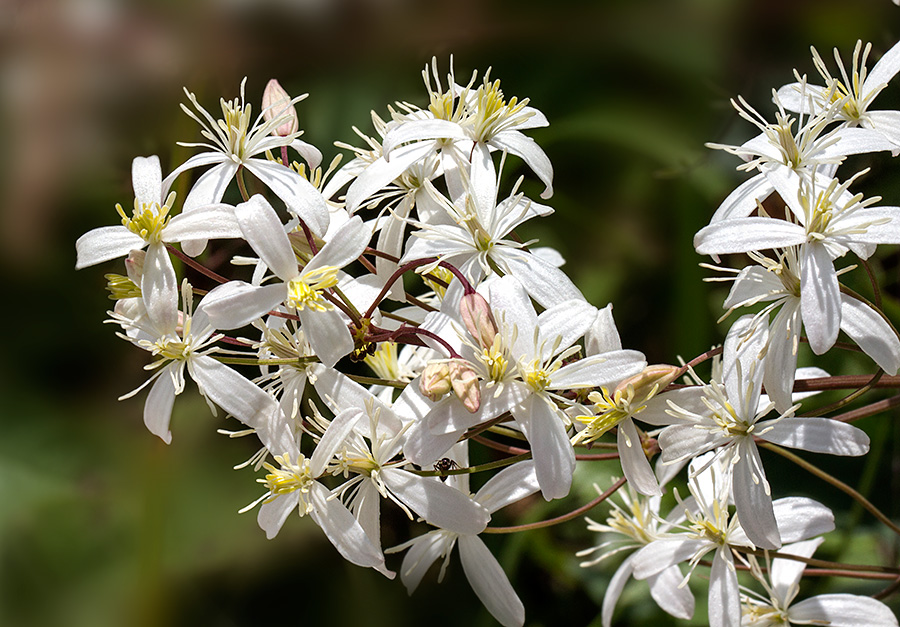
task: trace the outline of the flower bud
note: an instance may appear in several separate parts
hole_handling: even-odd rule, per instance
[[[271,132],[275,135],[285,137],[296,133],[299,128],[298,115],[295,106],[291,103],[291,99],[287,92],[283,89],[276,79],[271,79],[265,88],[262,98],[263,117],[267,122],[282,116],[284,121]]]
[[[437,401],[451,390],[452,386],[450,378],[450,366],[445,362],[431,362],[425,367],[419,381],[419,388],[423,395],[433,401]]]
[[[497,334],[497,326],[487,301],[476,291],[462,296],[460,303],[460,312],[464,323],[469,332],[479,343],[482,348],[487,348],[493,345],[494,338]]]
[[[480,408],[480,386],[477,374],[469,363],[463,360],[456,359],[449,362],[449,379],[452,385],[453,391],[470,413],[475,413]]]
[[[644,402],[675,380],[682,368],[670,365],[661,364],[647,366],[642,372],[620,382],[614,391],[624,393],[630,385],[634,392],[634,397],[639,402]]]

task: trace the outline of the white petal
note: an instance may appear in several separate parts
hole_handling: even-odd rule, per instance
[[[560,303],[545,310],[538,317],[538,325],[540,329],[540,337],[539,342],[546,342],[547,346],[542,351],[540,356],[542,360],[547,360],[554,356],[551,352],[558,336],[560,338],[557,352],[564,350],[573,344],[586,333],[594,321],[597,311],[594,306],[582,299],[575,299]]]
[[[162,200],[161,194],[162,182],[161,166],[158,156],[154,155],[149,157],[135,157],[132,164],[132,182],[136,200],[141,204],[149,205],[154,203],[161,204]]]
[[[462,565],[467,578],[476,594],[491,614],[505,627],[519,627],[524,624],[524,608],[503,570],[480,538],[476,536],[461,536],[458,541]]]
[[[717,552],[710,572],[709,591],[709,621],[710,627],[739,627],[741,623],[741,615],[740,594],[736,572],[733,567],[730,556],[725,559],[727,548]]]
[[[861,92],[865,94],[889,82],[900,70],[900,45],[896,44],[890,49],[884,53],[867,74],[864,82],[861,88]]]
[[[611,627],[612,623],[612,619],[616,604],[626,584],[633,574],[633,569],[632,562],[635,555],[631,555],[624,561],[614,573],[607,586],[602,603],[601,614],[601,623],[602,627]]]
[[[583,299],[582,294],[569,277],[556,266],[533,254],[516,254],[514,255],[504,255],[503,259],[511,274],[522,281],[529,295],[544,307],[550,307],[561,302],[577,299]]]
[[[611,387],[626,378],[639,374],[647,365],[641,352],[630,350],[621,350],[597,355],[589,356],[565,366],[552,374],[551,389],[569,389],[589,387]]]
[[[217,152],[205,152],[193,156],[179,166],[164,179],[162,183],[162,195],[166,195],[175,179],[182,173],[190,169],[207,165],[218,164],[228,161],[230,161],[228,157],[221,153]]]
[[[688,586],[679,586],[683,580],[683,576],[678,566],[671,566],[660,573],[647,578],[650,589],[651,595],[658,605],[671,616],[685,620],[692,618],[694,610],[694,598]]]
[[[204,299],[204,310],[207,314],[212,325],[217,329],[230,329],[239,328],[264,315],[279,305],[284,301],[286,289],[284,283],[275,283],[263,286],[256,286],[238,281],[233,281],[215,288]]]
[[[322,529],[330,541],[344,558],[357,565],[376,569],[391,580],[396,574],[386,568],[381,550],[373,545],[360,524],[338,498],[331,498],[328,490],[318,482],[313,482],[308,496],[314,509],[309,514]]]
[[[784,446],[813,452],[845,456],[860,456],[868,453],[870,441],[865,432],[849,424],[832,419],[809,417],[804,418],[794,417],[774,421],[770,427],[768,421],[758,424],[757,436],[763,439]]]
[[[803,243],[807,239],[804,229],[798,225],[779,219],[759,217],[744,217],[715,222],[700,230],[694,237],[694,246],[698,254],[707,255],[748,252],[776,248],[782,248]]]
[[[412,165],[434,150],[436,146],[429,142],[421,142],[395,149],[388,162],[383,156],[369,164],[353,181],[348,189],[346,196],[346,208],[352,214],[368,199],[400,176]]]
[[[260,195],[255,195],[246,202],[239,204],[233,211],[242,231],[243,236],[265,264],[280,278],[287,283],[300,274],[294,252],[283,226],[275,211],[266,199]]]
[[[329,214],[327,205],[323,196],[311,183],[293,171],[277,163],[256,159],[250,159],[245,162],[245,167],[262,181],[280,198],[284,201],[289,211],[303,220],[314,234],[321,237],[325,234],[329,223]]]
[[[191,361],[191,374],[204,395],[242,423],[261,432],[267,432],[277,428],[276,416],[277,404],[271,396],[233,369],[211,357],[196,354]]]
[[[453,534],[439,531],[432,531],[414,539],[402,562],[400,571],[401,579],[409,594],[413,593],[433,563],[452,548],[457,536]]]
[[[76,243],[77,258],[76,263],[76,270],[127,255],[131,250],[143,248],[146,243],[143,238],[122,226],[108,226],[94,229],[79,237]]]
[[[499,133],[488,143],[501,150],[505,150],[509,153],[520,157],[532,170],[545,185],[545,189],[540,196],[545,199],[550,198],[553,193],[552,183],[553,173],[552,164],[543,149],[531,138],[516,130],[510,130]]]
[[[801,248],[801,309],[803,320],[810,346],[815,354],[820,355],[832,347],[839,333],[841,318],[841,305],[838,281],[831,258],[825,246],[820,243],[810,243]]]
[[[643,448],[636,428],[633,421],[629,418],[619,423],[617,436],[618,444],[618,450],[623,471],[630,485],[639,493],[649,496],[661,494],[659,484]]]
[[[667,464],[693,457],[710,450],[727,442],[728,440],[706,429],[698,428],[691,424],[687,425],[677,424],[666,428],[659,434],[658,443],[662,450],[661,457],[662,462]]]
[[[830,509],[815,500],[804,497],[788,497],[773,501],[773,508],[783,544],[793,543],[830,532],[835,528],[833,515]]]
[[[156,243],[149,246],[145,257],[141,282],[141,291],[142,299],[146,307],[147,314],[153,325],[160,331],[160,335],[175,333],[178,320],[178,281],[167,250],[163,244]]]
[[[807,565],[803,562],[790,559],[773,559],[771,567],[770,576],[774,598],[781,602],[781,607],[788,607],[797,591],[796,584],[798,584]],[[809,558],[814,554],[818,546],[825,540],[820,537],[812,540],[785,545],[780,549],[779,553]]]
[[[353,432],[355,427],[364,414],[362,408],[351,407],[337,414],[325,431],[321,439],[317,445],[310,459],[310,471],[313,476],[319,476],[324,472],[327,465]]]
[[[740,185],[722,202],[713,215],[711,223],[738,218],[748,217],[757,207],[756,200],[765,198],[772,192],[772,186],[763,174],[758,174]]]
[[[393,468],[383,468],[380,474],[386,486],[402,502],[432,525],[461,534],[477,534],[484,530],[491,516],[486,509],[456,489],[442,482],[437,477],[420,477],[411,473]]]
[[[234,214],[234,207],[226,204],[214,204],[195,208],[189,213],[183,213],[172,218],[163,232],[163,239],[168,242],[179,242],[185,239],[196,238],[218,239],[229,238],[242,238],[242,232]]]
[[[773,549],[782,546],[772,504],[772,499],[756,446],[746,437],[739,445],[741,460],[733,466],[733,494],[737,513],[742,528],[751,542],[758,548]]]
[[[596,310],[595,318],[585,336],[585,346],[587,355],[594,355],[622,349],[621,340],[613,318],[612,310],[613,306],[610,304],[603,308]]]
[[[831,627],[897,627],[898,620],[891,610],[883,603],[869,597],[849,594],[826,594],[807,599],[790,607],[788,612],[791,623],[812,623],[825,624]]]
[[[497,174],[488,146],[481,142],[476,142],[471,153],[470,164],[470,180],[469,185],[471,198],[474,203],[479,222],[483,225],[490,224],[492,215],[496,210],[497,188]]]
[[[383,141],[382,149],[387,159],[392,160],[394,148],[404,143],[424,140],[441,139],[470,140],[470,138],[458,123],[445,120],[431,119],[423,119],[404,122],[398,125],[388,132]]]
[[[748,305],[763,301],[772,300],[784,296],[784,287],[781,281],[774,272],[770,272],[760,266],[748,266],[741,270],[735,279],[734,283],[728,296],[722,306],[727,309],[735,308],[744,304]]]
[[[292,511],[298,507],[299,499],[299,492],[295,492],[277,497],[275,500],[261,505],[257,517],[258,526],[266,532],[267,539],[273,539],[278,533]]]
[[[315,269],[327,266],[341,268],[357,258],[361,255],[372,236],[371,227],[363,222],[359,216],[354,216],[343,224],[331,240],[323,246],[304,269],[303,275]]]
[[[634,573],[635,579],[645,579],[683,561],[689,560],[699,551],[704,548],[710,550],[715,547],[708,541],[692,539],[676,538],[654,541],[637,551],[633,557]]]
[[[513,408],[513,414],[526,437],[531,445],[537,478],[544,498],[548,500],[565,497],[569,492],[575,467],[575,460],[573,448],[566,434],[565,428],[555,408],[551,407],[549,402],[533,394],[520,405]]]
[[[145,402],[143,415],[145,424],[150,432],[159,437],[167,444],[171,443],[172,436],[169,427],[170,420],[176,394],[173,380],[167,368],[159,374],[151,387]]]
[[[491,513],[533,494],[539,490],[533,461],[529,460],[505,468],[486,482],[476,494],[474,499]]]
[[[787,412],[795,400],[792,392],[796,373],[797,355],[793,348],[798,345],[801,326],[799,299],[792,299],[783,304],[781,309],[775,317],[770,327],[769,345],[765,360],[764,384],[768,395],[775,404],[776,409],[780,412]]]
[[[868,355],[889,375],[895,375],[900,365],[900,339],[883,317],[876,311],[861,301],[842,293],[841,297],[841,317],[840,328],[857,343],[864,352]]]
[[[343,357],[351,352],[354,347],[354,341],[347,325],[337,309],[331,309],[323,311],[316,311],[304,309],[298,312],[307,340],[323,365],[332,366]]]

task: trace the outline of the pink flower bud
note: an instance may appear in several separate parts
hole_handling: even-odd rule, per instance
[[[615,391],[624,393],[630,385],[634,391],[634,397],[641,402],[645,401],[674,381],[681,369],[675,366],[661,364],[647,366],[642,372],[620,382]]]
[[[145,256],[146,254],[144,250],[137,249],[131,251],[128,255],[125,260],[126,273],[129,279],[137,285],[141,284]]]
[[[477,292],[463,295],[460,302],[460,313],[465,325],[471,334],[479,343],[482,348],[487,348],[493,345],[494,338],[497,334],[497,326],[487,301]]]
[[[426,366],[420,378],[419,384],[419,388],[423,395],[433,401],[437,401],[451,390],[452,386],[450,378],[450,366],[445,362],[432,362]]]
[[[298,115],[295,106],[291,103],[291,99],[287,92],[283,89],[276,79],[271,79],[265,88],[262,99],[263,116],[266,122],[281,117],[284,121],[271,132],[275,135],[285,137],[297,132],[299,128]]]
[[[453,391],[470,413],[475,413],[480,408],[480,387],[478,377],[471,365],[463,360],[455,359],[450,361],[449,366],[449,379],[452,385]]]

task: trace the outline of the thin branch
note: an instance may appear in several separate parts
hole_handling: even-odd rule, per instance
[[[563,523],[578,517],[595,507],[607,499],[621,487],[627,480],[623,477],[614,483],[610,488],[588,503],[566,514],[547,520],[515,526],[503,527],[486,527],[482,533],[505,534],[543,528]]]

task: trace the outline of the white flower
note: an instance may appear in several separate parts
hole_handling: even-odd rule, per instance
[[[879,59],[870,72],[866,69],[866,62],[872,47],[868,42],[863,49],[861,40],[857,42],[853,52],[849,75],[837,49],[834,49],[834,57],[841,74],[833,77],[816,49],[812,47],[813,63],[825,82],[825,87],[806,85],[803,98],[803,86],[799,83],[788,84],[777,90],[778,98],[787,110],[810,112],[810,106],[820,110],[830,107],[839,100],[841,104],[835,111],[835,119],[850,127],[859,126],[877,131],[895,144],[900,145],[900,111],[870,111],[869,108],[875,98],[900,69],[900,45],[895,45]]]
[[[195,182],[184,203],[184,212],[189,213],[201,206],[221,201],[227,187],[241,166],[246,168],[283,200],[290,211],[303,220],[314,234],[323,236],[328,226],[329,219],[326,201],[310,182],[284,165],[256,156],[278,147],[290,146],[296,149],[314,169],[321,160],[321,152],[297,138],[302,132],[296,132],[283,136],[272,133],[290,118],[289,110],[281,102],[269,106],[282,112],[266,121],[264,109],[251,126],[251,105],[244,100],[245,78],[241,84],[241,97],[232,101],[220,100],[223,119],[215,120],[199,103],[195,95],[185,89],[185,94],[200,116],[183,104],[181,109],[202,126],[201,133],[210,143],[180,143],[185,146],[209,148],[209,150],[193,156],[167,176],[163,183],[163,189],[168,190],[177,176],[189,169],[202,166],[215,165]],[[199,240],[185,247],[185,252],[192,255],[201,253],[206,242]],[[290,106],[306,97],[305,94],[290,101]]]
[[[751,593],[742,595],[743,616],[741,623],[742,627],[776,627],[786,625],[828,625],[832,627],[896,627],[898,622],[892,611],[883,603],[870,597],[848,594],[827,594],[817,596],[793,603],[799,591],[799,583],[806,566],[802,561],[778,558],[771,561],[768,581],[753,560],[751,564],[753,574],[765,587],[768,599]],[[782,548],[779,553],[810,558],[824,538],[817,538],[812,540],[791,544]]]
[[[211,346],[218,338],[203,309],[203,300],[193,314],[191,289],[186,280],[182,286],[183,312],[178,312],[176,299],[163,304],[171,309],[171,315],[161,317],[168,323],[160,323],[147,316],[133,318],[121,313],[111,313],[112,321],[133,332],[122,336],[141,348],[150,352],[157,359],[146,368],[155,372],[148,381],[121,399],[128,398],[152,383],[144,408],[144,421],[149,430],[168,443],[172,442],[169,426],[174,398],[184,390],[186,369],[208,402],[217,404],[230,414],[259,433],[266,433],[271,429],[277,408],[274,399],[238,373],[210,356],[216,350]]]
[[[824,418],[796,418],[791,416],[793,409],[772,420],[761,420],[772,410],[772,404],[761,408],[759,402],[763,377],[763,366],[760,354],[766,342],[766,330],[759,325],[752,326],[752,316],[744,316],[733,325],[727,336],[723,356],[723,382],[713,380],[703,388],[686,388],[659,397],[668,399],[669,413],[676,423],[664,429],[658,438],[663,463],[676,463],[716,449],[716,457],[729,461],[733,469],[733,497],[743,529],[756,547],[772,549],[781,545],[769,486],[755,440],[757,438],[785,446],[816,452],[859,457],[869,451],[869,440],[864,432],[848,424]]]
[[[157,325],[168,328],[173,326],[177,307],[173,310],[170,304],[173,299],[177,302],[177,278],[164,244],[200,238],[241,238],[241,232],[230,205],[212,204],[196,207],[193,212],[171,217],[169,213],[174,202],[174,192],[163,202],[162,179],[159,158],[155,155],[147,158],[135,157],[132,166],[132,180],[135,193],[133,214],[130,218],[119,204],[116,208],[122,220],[122,225],[96,228],[81,236],[76,243],[77,258],[76,270],[127,255],[133,250],[147,247],[140,287],[148,313]]]
[[[581,563],[580,567],[590,567],[622,551],[639,548],[668,536],[667,532],[674,523],[682,522],[684,505],[672,511],[665,521],[661,522],[659,511],[661,496],[644,497],[636,494],[629,484],[618,491],[624,505],[624,509],[610,499],[612,510],[604,525],[587,518],[588,530],[603,533],[605,541],[595,547],[577,552],[577,557],[586,557],[595,553],[599,555]],[[678,566],[674,564],[646,578],[652,595],[661,608],[674,617],[686,620],[692,617],[694,609],[694,598],[687,586],[682,586],[683,576]],[[601,613],[602,627],[610,627],[616,604],[626,584],[633,575],[635,553],[623,561],[612,577],[603,598]],[[606,540],[612,533],[615,540]]]
[[[275,211],[262,196],[257,195],[234,210],[245,238],[264,263],[281,281],[258,286],[234,280],[218,287],[208,295],[207,311],[216,326],[223,329],[239,328],[281,305],[298,314],[305,336],[323,364],[332,365],[354,348],[353,340],[341,314],[323,297],[322,293],[338,284],[340,269],[360,256],[371,236],[371,230],[356,215],[344,224],[335,235],[301,270],[288,237]]]
[[[900,244],[900,207],[871,207],[879,198],[864,200],[861,194],[851,195],[847,189],[856,177],[842,184],[833,181],[823,190],[818,190],[814,183],[803,183],[798,190],[789,176],[776,173],[769,177],[775,188],[787,204],[793,221],[764,217],[747,217],[713,223],[695,234],[694,243],[697,253],[714,255],[800,246],[799,265],[801,308],[811,348],[817,355],[826,352],[836,341],[841,321],[841,300],[837,274],[832,260],[851,250],[862,258],[867,258],[878,244]]]
[[[478,597],[498,622],[506,627],[522,626],[524,622],[524,608],[501,567],[482,540],[475,534],[461,534],[441,528],[419,536],[386,551],[392,553],[408,549],[400,569],[401,579],[411,595],[431,565],[440,558],[444,558],[438,580],[442,581],[454,545],[458,545],[463,569],[470,584]],[[534,493],[539,489],[535,475],[533,462],[525,461],[506,468],[489,480],[474,496],[474,500],[491,513]],[[458,476],[467,480],[460,482],[459,489],[468,493],[467,474]]]

